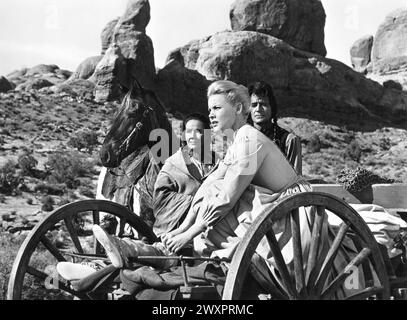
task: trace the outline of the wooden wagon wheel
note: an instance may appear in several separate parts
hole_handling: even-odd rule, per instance
[[[100,253],[100,248],[94,239],[91,229],[92,224],[100,224],[100,214],[106,213],[119,218],[121,222],[125,222],[137,231],[140,236],[144,236],[147,241],[151,243],[157,240],[156,236],[151,229],[145,224],[143,220],[123,206],[114,202],[102,200],[84,200],[65,205],[52,212],[41,221],[35,227],[28,235],[21,246],[15,259],[10,276],[7,295],[7,299],[12,300],[17,300],[25,298],[23,293],[26,288],[24,282],[26,277],[34,277],[34,281],[40,281],[42,285],[50,276],[44,269],[34,265],[36,258],[37,251],[50,256],[55,266],[57,262],[71,260],[78,256],[94,257],[96,259],[103,257]],[[74,291],[64,283],[57,279],[58,292],[63,292],[84,299],[89,298],[84,295]],[[56,237],[65,236],[63,244],[67,244],[68,248],[61,246],[61,242]],[[78,225],[78,218],[81,219],[81,225]],[[60,230],[64,231],[62,236]]]
[[[390,293],[388,276],[380,249],[368,226],[352,207],[335,196],[318,192],[305,192],[293,195],[281,201],[271,205],[257,217],[238,246],[231,263],[224,288],[223,299],[238,299],[242,297],[244,281],[249,271],[252,276],[254,270],[258,280],[262,281],[265,294],[272,299],[335,299],[339,298],[352,299],[365,299],[372,298],[389,299]],[[272,226],[281,218],[287,218],[289,223],[293,258],[289,267],[286,262]],[[315,213],[311,231],[312,237],[308,240],[309,250],[307,256],[303,256],[299,211],[299,207],[311,207]],[[332,235],[333,241],[326,250],[322,250],[322,227],[327,216],[326,209],[342,220],[337,231]],[[363,270],[362,274],[364,286],[351,295],[338,297],[338,292],[344,288],[345,280],[355,270]],[[356,250],[353,256],[346,260],[345,267],[334,271],[334,264],[340,250],[343,250],[343,243],[345,238],[352,241]],[[264,259],[255,251],[262,239],[266,239],[273,257],[276,270],[274,275],[267,266]],[[266,267],[266,272],[259,267],[261,261]]]

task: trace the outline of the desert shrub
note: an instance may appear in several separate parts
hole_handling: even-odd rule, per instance
[[[391,141],[390,139],[386,137],[382,137],[379,142],[379,148],[380,146],[381,150],[386,151],[390,149],[391,147]]]
[[[77,188],[80,184],[79,177],[83,177],[91,174],[93,170],[94,162],[87,160],[84,156],[77,152],[56,152],[49,155],[48,159],[45,165],[46,169],[49,173],[49,182],[54,183],[64,183],[69,188]]]
[[[6,197],[2,194],[0,194],[0,203],[5,203],[6,201]]]
[[[97,147],[98,143],[97,134],[93,131],[85,129],[86,130],[81,130],[70,138],[68,142],[68,145],[79,150],[85,149],[91,152],[96,145]]]
[[[51,184],[42,182],[35,185],[34,190],[34,192],[38,192],[46,194],[55,195],[63,195],[66,187],[65,186],[64,184]]]
[[[315,134],[313,134],[310,138],[308,144],[308,148],[311,153],[320,152],[321,146],[321,142],[319,136]]]
[[[16,170],[16,164],[13,160],[9,160],[1,167],[0,168],[0,193],[9,194],[15,191],[20,181],[20,177],[17,175]]]
[[[362,154],[362,151],[358,142],[356,141],[358,140],[352,140],[349,145],[348,144],[345,150],[345,156],[346,156],[353,160],[357,162],[359,162]]]
[[[18,163],[19,167],[22,171],[22,174],[25,175],[30,176],[34,176],[35,170],[35,168],[38,163],[38,162],[33,156],[31,152],[26,151],[18,157]]]
[[[54,199],[50,196],[44,196],[41,200],[42,205],[41,210],[46,211],[48,212],[53,210],[54,209],[53,206],[55,204]]]
[[[33,203],[33,199],[32,198],[28,198],[26,202],[28,205],[32,205]]]

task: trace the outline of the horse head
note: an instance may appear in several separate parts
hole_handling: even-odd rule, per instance
[[[110,129],[105,138],[100,151],[100,156],[103,166],[110,168],[115,168],[120,166],[121,161],[144,146],[151,147],[155,142],[148,141],[152,130],[160,128],[166,130],[169,134],[171,131],[171,126],[168,120],[164,107],[154,92],[150,90],[143,88],[136,79],[132,84],[129,91],[125,96],[118,111],[116,113]]]

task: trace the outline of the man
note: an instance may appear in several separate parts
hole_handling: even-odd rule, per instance
[[[298,174],[302,175],[302,166],[301,143],[299,137],[288,131],[280,127],[277,123],[277,106],[272,87],[268,84],[262,81],[249,84],[248,88],[251,99],[251,107],[248,122],[265,135],[277,144],[280,149],[285,155]]]

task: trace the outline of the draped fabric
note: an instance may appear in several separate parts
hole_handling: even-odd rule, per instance
[[[186,148],[182,148],[169,158],[166,161],[163,167],[157,177],[154,188],[153,203],[153,209],[155,217],[154,232],[159,236],[174,229],[179,226],[189,209],[193,199],[193,197],[200,186],[209,173],[213,165],[205,164],[205,173],[204,177],[190,160]]]

